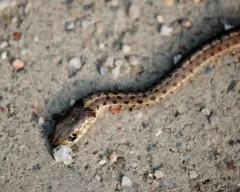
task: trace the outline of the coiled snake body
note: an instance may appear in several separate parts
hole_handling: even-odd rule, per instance
[[[199,49],[183,60],[182,61],[178,68],[174,69],[170,74],[160,81],[157,85],[150,88],[145,91],[125,93],[121,92],[116,93],[110,92],[101,92],[92,94],[81,100],[77,101],[75,105],[71,107],[64,117],[63,120],[58,123],[52,141],[54,145],[58,145],[62,144],[70,146],[74,144],[87,132],[91,125],[95,122],[99,115],[99,114],[108,109],[131,109],[152,105],[161,101],[179,88],[192,78],[191,77],[203,68],[209,65],[210,61],[224,54],[232,52],[236,50],[240,50],[240,27],[227,32],[221,36],[205,44]]]

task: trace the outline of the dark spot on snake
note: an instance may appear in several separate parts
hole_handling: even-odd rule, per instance
[[[129,104],[129,101],[124,101],[124,104]]]
[[[138,105],[139,104],[142,104],[144,102],[141,100],[137,100]]]
[[[174,81],[172,85],[175,86],[178,84],[175,82]]]
[[[133,108],[129,108],[129,111],[132,111]]]
[[[150,99],[153,101],[157,100],[156,99],[155,95],[154,97],[153,95]]]
[[[156,90],[152,91],[156,93],[159,92],[159,89],[155,89]]]
[[[117,106],[120,108],[123,106],[121,105]]]
[[[135,96],[130,96],[130,99],[135,99]]]
[[[111,103],[116,104],[117,104],[117,100],[116,102],[115,100]]]
[[[162,92],[164,95],[167,91],[166,90],[162,90]]]
[[[186,74],[185,76],[183,73],[182,78],[186,78]]]
[[[103,105],[106,105],[106,102],[103,102]]]
[[[146,106],[149,106],[149,103],[146,103]]]
[[[122,97],[121,96],[117,96],[118,99],[122,99]]]
[[[111,98],[108,96],[105,98],[108,100]]]

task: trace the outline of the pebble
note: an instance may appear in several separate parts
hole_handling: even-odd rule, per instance
[[[190,171],[189,175],[190,179],[197,179],[198,177],[198,173],[197,175],[196,171]]]
[[[161,24],[165,23],[164,22],[164,20],[162,16],[160,15],[159,14],[156,18],[158,23]]]
[[[4,60],[7,58],[7,52],[2,52],[1,55],[1,59]]]
[[[96,180],[101,181],[101,176],[97,174],[96,173],[95,178]]]
[[[128,61],[130,65],[135,66],[139,65],[140,63],[141,65],[141,60],[139,60],[136,56],[132,56],[130,57],[129,57]]]
[[[3,49],[7,47],[8,46],[8,42],[6,41],[4,41],[0,44],[0,48]]]
[[[31,3],[28,3],[25,7],[24,11],[26,15],[27,14],[30,12],[31,7]]]
[[[205,108],[201,110],[204,115],[209,116],[211,115],[211,110],[207,108]]]
[[[180,59],[182,58],[182,54],[176,54],[178,55],[174,55],[173,58],[173,63],[176,64],[177,64]]]
[[[40,125],[41,127],[44,123],[44,118],[40,116],[38,120],[39,127]]]
[[[173,30],[173,29],[164,24],[163,24],[160,29],[160,34],[164,36],[168,36],[172,34]]]
[[[159,130],[158,131],[155,136],[158,137],[162,134],[162,130],[161,129]]]
[[[112,163],[117,161],[118,156],[116,152],[117,151],[114,151],[110,154],[109,159],[111,163],[112,161]]]
[[[134,3],[132,3],[129,8],[128,13],[129,17],[133,20],[135,20],[139,18],[141,14],[141,13],[140,9],[138,5]]]
[[[24,63],[24,62],[19,59],[16,59],[16,60],[12,62],[12,65],[15,70],[18,70],[23,68],[25,64]]]
[[[104,75],[108,74],[108,68],[106,68],[102,66],[99,67],[99,72],[101,76],[106,76]]]
[[[119,0],[112,0],[111,2],[110,0],[110,5],[113,7],[118,7],[119,5]]]
[[[160,179],[164,177],[164,173],[162,171],[158,170],[156,170],[154,174],[154,176],[158,179]]]
[[[35,36],[33,39],[34,42],[39,42],[39,36]]]
[[[99,43],[99,48],[102,50],[106,49],[105,48],[105,44],[103,43]]]
[[[131,179],[126,176],[123,176],[122,180],[121,185],[125,187],[131,187],[132,185],[132,181],[130,180]]]
[[[82,20],[81,25],[83,29],[85,29],[89,27],[92,23],[91,19],[89,18],[91,17],[87,18],[86,18]]]
[[[82,65],[81,62],[80,58],[76,57],[74,58],[72,58],[69,62],[70,66],[77,69],[80,69]]]
[[[111,71],[113,79],[117,79],[120,73],[120,67],[116,67],[111,70]]]
[[[164,2],[167,6],[171,7],[175,5],[175,0],[164,0]]]
[[[66,165],[72,164],[73,162],[73,153],[71,148],[65,145],[61,145],[57,146],[57,147],[53,149],[53,155],[56,161],[58,162],[62,162]]]
[[[72,98],[70,101],[70,106],[72,106],[76,103],[76,99]]]
[[[122,47],[122,52],[127,55],[131,53],[131,46],[130,46],[126,44],[125,43]]]
[[[134,169],[138,167],[138,163],[135,162],[131,162],[130,164]]]
[[[65,29],[68,31],[74,30],[72,29],[76,26],[75,25],[73,21],[67,21],[65,24]]]
[[[25,50],[21,50],[20,54],[23,55],[25,55],[29,53],[29,50],[27,49],[23,49]]]
[[[114,66],[114,58],[110,56],[108,57],[107,58],[103,66],[107,68],[113,68]]]
[[[143,117],[143,113],[141,112],[137,112],[135,116],[135,118],[140,119]]]
[[[183,28],[189,29],[192,28],[192,24],[190,20],[188,19],[182,19],[180,22]]]
[[[107,162],[107,160],[105,159],[103,159],[99,161],[99,165],[105,165]]]

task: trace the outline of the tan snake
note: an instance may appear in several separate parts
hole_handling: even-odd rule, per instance
[[[97,119],[100,113],[108,109],[132,109],[156,104],[174,92],[188,81],[200,70],[209,65],[210,61],[222,55],[236,50],[240,50],[240,27],[229,31],[208,43],[206,43],[199,49],[184,59],[182,61],[178,68],[174,69],[172,72],[156,85],[144,91],[126,93],[122,92],[115,93],[111,92],[104,92],[94,93],[76,102],[74,106],[70,108],[63,118],[57,125],[52,139],[53,145],[58,145],[62,144],[71,146],[77,142],[88,130]]]

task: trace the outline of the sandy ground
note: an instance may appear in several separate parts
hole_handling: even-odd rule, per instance
[[[125,112],[119,115],[104,112],[84,138],[74,147],[75,163],[69,166],[56,162],[51,155],[51,144],[48,136],[53,132],[57,117],[70,106],[70,99],[78,99],[93,91],[111,89],[134,89],[148,86],[159,79],[173,64],[172,59],[174,55],[187,53],[206,40],[222,32],[224,24],[240,25],[240,7],[239,0],[221,0],[193,2],[189,0],[181,0],[169,7],[164,1],[142,0],[132,2],[140,9],[140,15],[134,20],[128,13],[128,8],[133,3],[129,0],[120,1],[100,0],[95,1],[67,0],[36,1],[20,2],[18,7],[0,10],[0,44],[6,40],[7,45],[0,48],[0,53],[7,52],[7,58],[0,59],[0,163],[0,191],[76,191],[80,192],[95,191],[143,191],[185,191],[240,191],[240,185],[240,82],[240,72],[239,53],[226,55],[215,62],[219,64],[215,69],[208,68],[195,77],[194,81],[163,102],[156,106],[131,112]],[[110,72],[100,76],[99,68],[109,55],[117,59],[124,59],[125,55],[121,51],[121,44],[129,44],[132,49],[131,54],[139,57],[143,61],[139,66],[131,67],[129,73],[121,73],[115,80]],[[162,16],[166,25],[173,29],[171,36],[162,36],[159,30],[160,25],[155,18],[158,14]],[[87,62],[79,70],[73,68],[68,62],[75,57],[79,57]],[[16,71],[11,64],[15,59],[21,59],[25,64],[23,69]],[[178,20],[189,19],[194,26],[190,29],[184,28]],[[119,156],[116,163],[109,162],[109,156],[114,150]],[[129,186],[121,186],[123,177],[131,179]],[[70,31],[65,29],[66,22],[75,23]],[[102,160],[107,160],[103,166],[98,163]],[[21,34],[20,39],[16,36],[16,32]],[[83,21],[87,22],[87,27],[82,25]],[[41,118],[45,120],[43,124],[39,123]]]

